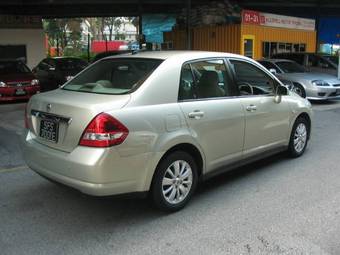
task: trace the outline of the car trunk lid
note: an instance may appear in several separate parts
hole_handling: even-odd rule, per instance
[[[43,93],[32,98],[28,106],[29,121],[29,125],[33,138],[38,142],[52,148],[67,152],[71,152],[78,144],[84,130],[94,117],[100,113],[109,110],[119,109],[125,106],[130,99],[130,95],[109,95],[89,93],[69,91],[58,89],[47,93]]]

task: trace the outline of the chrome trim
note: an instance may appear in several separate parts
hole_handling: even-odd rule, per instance
[[[53,114],[40,111],[35,110],[31,110],[31,115],[39,118],[46,119],[51,119],[57,122],[65,122],[69,125],[71,124],[72,120],[72,118],[58,115]]]

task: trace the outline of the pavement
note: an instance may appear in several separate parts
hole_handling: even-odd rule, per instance
[[[184,210],[171,214],[166,214],[153,209],[146,200],[134,199],[100,198],[91,197],[49,182],[28,169],[22,159],[18,141],[23,125],[23,115],[24,103],[0,105],[0,255],[41,254],[99,254],[221,254],[335,254],[340,254],[340,168],[339,164],[340,138],[340,102],[333,102],[313,104],[315,115],[312,138],[303,157],[296,159],[289,159],[283,153],[216,177],[201,185],[192,200]]]

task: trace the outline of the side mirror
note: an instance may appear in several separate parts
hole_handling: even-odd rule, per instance
[[[279,86],[276,87],[275,95],[274,100],[277,103],[281,103],[282,99],[283,94],[284,95],[287,95],[288,94],[288,90],[287,87],[279,85]]]
[[[273,75],[277,75],[277,70],[273,68],[269,69],[269,70]]]

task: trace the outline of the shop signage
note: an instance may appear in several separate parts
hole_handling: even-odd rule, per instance
[[[34,29],[42,29],[42,20],[40,16],[16,16],[4,15],[0,15],[0,28],[5,29],[21,28]]]
[[[279,15],[254,11],[248,10],[242,10],[242,24],[248,24],[266,26],[295,29],[308,30],[315,31],[315,20],[288,16]]]

